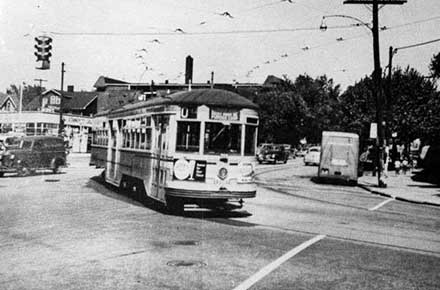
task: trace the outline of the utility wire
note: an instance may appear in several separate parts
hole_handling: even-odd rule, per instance
[[[399,50],[411,48],[425,45],[436,42],[440,41],[440,38],[436,39],[424,42],[411,45],[399,47],[394,49],[397,50],[395,51]]]
[[[167,36],[204,35],[216,35],[239,34],[273,33],[285,32],[308,31],[316,31],[321,29],[314,27],[303,27],[301,28],[287,28],[271,29],[249,30],[214,31],[185,32],[184,33],[168,32],[69,32],[49,31],[47,32],[54,35],[87,36]],[[436,16],[430,18],[388,27],[384,30],[388,30],[421,23],[428,22],[433,20],[440,19],[440,16]],[[357,24],[351,24],[349,25],[343,25],[337,26],[327,27],[327,29],[335,29],[354,28],[360,26]]]
[[[50,34],[57,35],[85,36],[142,36],[146,35],[151,36],[161,36],[172,35],[176,36],[195,35],[209,35],[244,34],[267,33],[289,32],[304,31],[318,31],[321,29],[317,27],[304,27],[302,28],[286,28],[272,29],[250,30],[239,30],[225,31],[187,32],[182,33],[170,32],[65,32],[49,31]],[[327,29],[335,29],[354,28],[358,26],[354,24],[349,25],[344,25],[328,27]]]

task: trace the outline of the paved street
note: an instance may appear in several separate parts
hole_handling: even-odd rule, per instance
[[[0,289],[234,289],[250,277],[255,277],[256,282],[241,289],[438,289],[440,285],[440,235],[440,208],[392,200],[373,194],[359,187],[317,184],[311,181],[317,167],[305,167],[299,159],[291,160],[286,164],[260,165],[257,172],[259,187],[257,198],[247,201],[243,209],[228,213],[191,209],[182,217],[169,215],[158,205],[143,206],[112,186],[103,185],[98,177],[101,171],[88,166],[88,155],[70,155],[70,166],[57,175],[40,172],[33,176],[25,177],[5,176],[0,182]],[[267,275],[254,275],[281,257],[314,238],[314,242],[282,263],[276,264]]]

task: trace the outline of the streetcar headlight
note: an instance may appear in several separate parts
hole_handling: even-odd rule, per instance
[[[184,159],[179,159],[175,162],[174,167],[174,175],[177,179],[182,180],[187,179],[190,174],[190,167],[189,162]]]
[[[253,169],[253,165],[250,163],[240,163],[239,166],[239,171],[241,176],[246,177],[253,175],[254,171]]]
[[[224,167],[221,167],[218,172],[218,178],[222,180],[226,179],[228,174],[228,170]]]
[[[277,156],[274,154],[272,154],[272,158],[275,158]]]

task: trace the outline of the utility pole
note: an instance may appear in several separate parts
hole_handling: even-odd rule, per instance
[[[43,82],[47,82],[48,81],[40,78],[36,79],[33,80],[39,82],[39,93],[41,96],[42,92],[42,84]]]
[[[381,84],[382,75],[380,63],[379,29],[379,4],[385,5],[386,4],[398,4],[400,5],[406,3],[406,0],[345,0],[343,4],[372,4],[372,9],[373,27],[372,25],[373,43],[374,69],[373,74],[373,95],[376,101],[377,142],[376,140],[377,150],[377,154],[376,158],[378,177],[378,187],[386,187],[386,184],[381,180],[382,162],[384,155],[383,156],[384,142],[383,117],[383,100]]]
[[[60,99],[59,118],[59,128],[58,132],[59,136],[63,136],[62,135],[64,128],[63,114],[64,104],[63,88],[64,82],[64,75],[65,71],[64,69],[65,65],[64,62],[62,62],[61,67],[61,84]]]

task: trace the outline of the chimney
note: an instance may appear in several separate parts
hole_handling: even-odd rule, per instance
[[[67,88],[67,92],[74,92],[74,86],[72,85],[68,85]]]
[[[212,70],[211,74],[211,78],[210,87],[212,89],[214,86],[214,73]]]
[[[185,75],[185,84],[188,84],[192,81],[193,77],[193,59],[189,54],[186,58]]]

